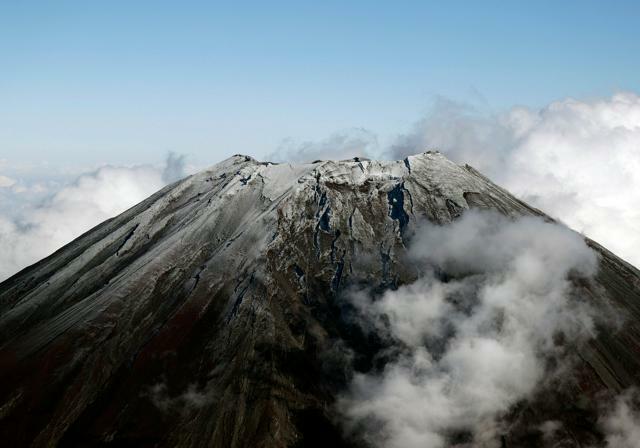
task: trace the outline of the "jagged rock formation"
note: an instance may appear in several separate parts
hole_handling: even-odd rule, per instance
[[[348,285],[365,283],[384,290],[414,280],[417,272],[404,259],[406,238],[423,219],[446,224],[469,208],[488,208],[510,216],[542,215],[467,166],[457,166],[439,154],[430,152],[391,162],[356,160],[298,165],[261,163],[247,156],[235,156],[209,169],[169,186],[128,211],[96,227],[47,258],[0,284],[0,438],[6,446],[203,446],[226,447],[355,446],[358,440],[344,440],[334,418],[332,402],[349,375],[332,356],[338,340],[348,341],[367,363],[378,342],[364,337],[341,320],[336,298]],[[565,423],[566,435],[559,446],[584,446],[601,441],[593,426],[598,396],[640,383],[640,278],[639,271],[593,242],[588,242],[601,256],[601,269],[594,285],[582,285],[595,304],[622,310],[628,318],[615,332],[602,332],[597,340],[580,350],[581,361],[563,393],[553,392],[513,411],[511,426],[501,439],[505,446],[538,446],[540,440],[530,424],[555,419]]]

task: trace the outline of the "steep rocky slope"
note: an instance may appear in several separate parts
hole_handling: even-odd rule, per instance
[[[429,152],[398,161],[322,161],[301,165],[262,163],[245,156],[235,156],[215,166],[169,186],[128,211],[96,227],[47,258],[0,284],[0,439],[9,446],[213,446],[217,447],[352,446],[360,442],[343,437],[333,406],[336,394],[346,386],[350,373],[335,355],[339,340],[360,354],[355,369],[367,369],[382,343],[361,333],[342,318],[338,297],[352,285],[368,285],[382,291],[413,281],[418,273],[405,256],[407,240],[423,220],[446,225],[470,208],[490,209],[512,217],[543,214],[510,195],[470,167],[456,165],[438,153]],[[504,446],[538,446],[541,435],[531,428],[547,420],[563,421],[566,430],[556,446],[586,446],[603,442],[595,426],[597,400],[640,383],[640,276],[637,270],[592,241],[587,242],[600,254],[600,270],[595,280],[579,286],[595,305],[626,318],[620,325],[600,331],[597,339],[576,349],[581,360],[567,375],[571,379],[562,391],[551,390],[514,409],[498,442]]]

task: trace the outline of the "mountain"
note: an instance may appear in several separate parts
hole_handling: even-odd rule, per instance
[[[418,274],[406,252],[412,237],[424,222],[447,226],[472,209],[491,210],[515,220],[523,216],[554,222],[540,211],[520,201],[469,166],[458,166],[436,152],[427,152],[398,161],[321,161],[299,165],[264,163],[240,154],[165,188],[124,213],[97,226],[58,251],[0,284],[0,438],[5,446],[201,446],[228,447],[359,446],[368,442],[356,431],[345,435],[336,403],[356,373],[379,368],[387,342],[353,324],[342,297],[355,287],[368,287],[374,294],[392,291],[416,280]],[[640,383],[640,272],[593,241],[584,240],[598,254],[599,270],[591,280],[572,279],[576,287],[602,315],[613,315],[614,324],[597,323],[597,335],[583,344],[567,345],[577,359],[563,375],[566,385],[541,389],[535,396],[510,408],[495,436],[496,446],[540,446],[545,435],[539,426],[551,421],[564,425],[553,446],[587,446],[603,444],[605,436],[598,427],[599,402]],[[464,434],[449,439],[451,445],[472,446]],[[350,365],[340,355],[340,346],[356,358]]]

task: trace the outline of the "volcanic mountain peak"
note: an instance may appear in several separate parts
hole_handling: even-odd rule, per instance
[[[375,293],[395,290],[418,279],[420,271],[406,253],[412,237],[426,221],[439,225],[456,222],[469,208],[494,211],[511,218],[534,216],[552,221],[496,185],[469,166],[457,166],[438,152],[428,152],[397,161],[321,161],[297,165],[260,162],[240,154],[169,186],[124,213],[97,226],[57,252],[0,284],[0,437],[14,446],[74,446],[132,444],[139,446],[319,446],[362,443],[344,436],[335,409],[335,400],[355,372],[376,369],[389,353],[380,336],[365,334],[346,318],[342,297],[351,287],[364,285]],[[640,382],[639,332],[640,286],[638,271],[591,241],[587,242],[600,254],[600,270],[595,280],[581,285],[581,292],[600,306],[619,308],[630,318],[614,332],[605,332],[586,345],[578,347],[580,361],[573,369],[576,379],[567,390],[513,410],[502,438],[515,446],[537,443],[523,415],[536,424],[557,418],[569,429],[563,443],[586,447],[600,436],[584,427],[595,412],[591,403],[600,392],[621,390]],[[561,400],[569,400],[572,411],[565,413]]]

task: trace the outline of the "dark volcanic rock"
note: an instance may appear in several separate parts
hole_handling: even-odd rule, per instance
[[[356,352],[355,368],[366,369],[381,361],[375,355],[385,344],[351,328],[337,299],[348,285],[365,284],[382,290],[415,280],[417,273],[404,257],[407,243],[421,219],[446,224],[471,207],[496,210],[508,216],[542,215],[467,166],[459,167],[437,153],[426,153],[393,163],[360,160],[299,165],[261,163],[239,155],[167,187],[121,215],[94,228],[54,254],[0,284],[0,437],[3,446],[199,446],[232,447],[355,446],[356,440],[344,440],[332,407],[337,392],[347,384],[350,373],[342,364],[342,343]],[[601,255],[601,269],[595,282],[581,287],[597,306],[621,311],[626,319],[616,331],[601,331],[597,340],[578,350],[576,366],[562,391],[549,390],[538,399],[514,409],[502,441],[505,446],[540,446],[540,434],[530,431],[531,422],[562,421],[566,432],[556,446],[584,446],[602,441],[594,426],[596,399],[640,383],[640,272],[592,241],[587,242]]]

